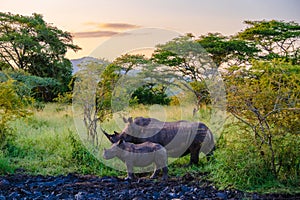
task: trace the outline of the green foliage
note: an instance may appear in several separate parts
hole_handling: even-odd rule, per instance
[[[151,60],[156,63],[165,65],[170,67],[181,75],[178,76],[184,76],[188,80],[196,81],[198,80],[202,80],[206,77],[202,70],[206,70],[208,69],[202,65],[206,64],[209,68],[214,66],[212,61],[209,57],[204,48],[198,43],[189,36],[188,35],[182,36],[174,39],[170,41],[165,44],[156,45],[156,49],[152,56]],[[173,76],[177,78],[176,74],[174,72]]]
[[[137,66],[149,63],[149,61],[144,57],[146,56],[142,55],[137,54],[137,55],[126,54],[124,55],[119,56],[121,57],[116,58],[114,62],[112,63],[116,66],[118,66],[119,74],[121,74],[120,71],[121,70],[126,74],[131,70],[136,68]]]
[[[72,161],[81,167],[78,170],[79,173],[86,174],[108,174],[116,176],[118,175],[118,172],[114,170],[107,167],[99,160],[81,143],[79,138],[75,136],[71,131],[69,134],[69,138],[72,148]]]
[[[58,95],[56,94],[60,91],[61,83],[54,79],[45,77],[45,78],[40,77],[31,75],[21,70],[15,71],[10,70],[6,70],[1,72],[0,73],[1,77],[0,78],[1,81],[6,81],[10,79],[11,79],[15,80],[14,84],[17,92],[22,98],[28,97],[32,97],[38,101],[48,101],[52,100],[53,96],[54,95]]]
[[[293,62],[293,64],[299,63],[299,56],[300,48],[299,44],[300,32],[300,25],[295,22],[288,22],[272,20],[270,21],[262,20],[264,21],[245,21],[245,23],[250,26],[244,30],[237,35],[237,37],[245,41],[251,41],[255,43],[258,48],[262,50],[261,58],[269,60],[276,58],[285,58],[285,59]]]
[[[137,99],[137,101],[139,104],[143,104],[145,105],[149,104],[150,105],[154,104],[169,105],[170,101],[172,101],[168,97],[165,92],[165,87],[161,86],[163,85],[158,86],[154,84],[147,84],[139,88],[135,91],[133,92],[132,97],[133,99]]]
[[[228,111],[239,120],[238,126],[241,131],[250,132],[252,138],[248,142],[252,144],[256,152],[260,152],[259,159],[263,160],[268,167],[273,176],[284,182],[291,180],[299,182],[300,160],[296,155],[300,154],[299,147],[299,142],[300,112],[300,104],[299,100],[300,90],[300,85],[299,66],[277,61],[272,62],[254,62],[252,68],[241,70],[226,78],[227,86],[227,91]]]
[[[115,87],[115,86],[121,75],[121,68],[119,65],[113,64],[109,64],[105,69],[101,75],[101,80],[98,84],[97,99],[97,107],[99,119],[102,121],[111,116],[112,112],[111,103],[112,93]]]
[[[225,187],[229,186],[245,190],[254,189],[253,187],[262,187],[262,185],[266,183],[272,174],[270,172],[259,155],[259,152],[256,148],[250,134],[246,131],[236,131],[241,128],[234,123],[230,123],[225,130],[221,138],[219,138],[217,151],[214,154],[214,162],[215,162],[212,166],[212,174],[215,181],[221,186]]]
[[[7,137],[10,133],[8,123],[22,117],[26,117],[26,116],[30,115],[30,111],[26,108],[24,103],[25,103],[20,97],[15,90],[14,80],[9,80],[5,82],[0,82],[0,145],[3,145],[5,142]]]
[[[193,39],[191,35],[187,34],[187,35],[176,38],[164,44],[158,45],[157,44],[156,49],[152,56],[151,60],[155,63],[164,65],[169,67],[171,69],[168,69],[171,77],[189,82],[195,95],[197,96],[198,100],[197,104],[199,105],[204,102],[208,101],[208,95],[209,91],[206,84],[203,84],[207,81],[214,75],[218,66],[215,65],[214,60],[210,58],[213,54],[209,55],[207,51],[204,49],[199,41]],[[212,41],[211,44],[212,44],[216,41]],[[208,48],[208,45],[205,46]],[[213,53],[217,52],[210,52]]]
[[[40,101],[36,101],[33,103],[33,107],[38,111],[42,111],[45,107],[45,103],[44,103]]]
[[[235,62],[243,63],[251,58],[254,58],[259,50],[256,48],[252,42],[248,42],[244,40],[240,40],[235,38],[229,37],[224,36],[218,33],[208,33],[210,34],[200,36],[198,40],[197,41],[210,55],[213,60],[216,64],[218,66],[219,66],[224,63],[228,63],[228,61],[233,60],[235,60]]]
[[[13,173],[14,170],[11,164],[10,165],[10,161],[7,157],[6,158],[4,154],[0,149],[0,174],[6,174]]]
[[[59,103],[62,104],[67,104],[65,105],[73,103],[72,102],[72,94],[73,96],[72,92],[68,92],[61,94],[59,93],[57,97],[53,99],[54,101]]]
[[[291,174],[287,173],[285,174],[289,176],[283,179],[278,179],[272,172],[270,164],[266,160],[266,155],[262,155],[261,149],[257,148],[256,142],[252,132],[245,124],[243,129],[242,126],[238,121],[234,120],[227,124],[221,137],[218,141],[217,149],[214,153],[214,158],[209,167],[208,168],[213,181],[221,188],[226,188],[230,187],[246,191],[257,191],[266,193],[278,191],[293,192],[299,191],[299,176],[297,177],[294,170]],[[290,143],[294,138],[287,135],[285,138]],[[280,149],[282,155],[287,150]],[[295,145],[293,151],[297,153],[296,147]],[[294,166],[294,168],[298,166]]]
[[[166,86],[156,84],[151,78],[161,78],[159,75],[152,77],[149,73],[149,71],[153,70],[155,67],[151,61],[147,59],[142,55],[132,55],[126,54],[119,57],[112,63],[107,66],[101,75],[97,90],[97,112],[100,120],[102,121],[107,118],[111,117],[112,111],[112,102],[113,92],[117,93],[116,89],[120,90],[125,89],[122,92],[130,93],[129,101],[130,105],[143,104],[162,104],[164,105],[169,104],[170,100],[165,93]],[[119,111],[125,108],[123,104],[122,105],[124,99],[119,99],[118,101],[114,101],[114,111]],[[130,84],[123,86],[117,85],[119,80],[123,78],[125,76],[127,80],[131,80]],[[133,90],[135,86],[136,80],[141,82],[138,84],[144,83],[143,85],[135,90]],[[127,74],[133,71],[134,69],[136,74],[134,77]],[[150,81],[146,81],[143,79],[151,79]]]
[[[100,176],[109,175],[117,176],[120,173],[105,166],[96,159],[93,154],[89,152],[77,136],[72,117],[71,106],[64,110],[59,112],[56,111],[57,104],[46,104],[45,109],[41,112],[35,112],[34,116],[24,119],[17,120],[11,123],[11,127],[15,130],[17,136],[9,140],[2,156],[0,150],[0,172],[3,165],[3,173],[13,173],[13,170],[21,168],[27,173],[31,174],[54,175],[58,175],[72,173],[91,174],[95,174]]]
[[[60,91],[64,92],[68,90],[67,86],[71,78],[72,66],[70,61],[64,57],[68,49],[76,51],[80,49],[78,46],[72,44],[72,37],[70,33],[61,30],[45,22],[40,14],[34,14],[30,16],[15,15],[10,13],[4,13],[0,12],[0,41],[2,45],[0,47],[0,62],[10,66],[10,68],[14,70],[21,69],[26,71],[35,76],[52,78],[61,83]],[[49,92],[53,89],[48,88]]]
[[[210,95],[207,89],[207,87],[204,81],[192,81],[194,82],[190,82],[190,84],[192,88],[195,92],[195,93],[199,95],[197,95],[198,99],[198,103],[203,104],[210,104],[211,102]]]

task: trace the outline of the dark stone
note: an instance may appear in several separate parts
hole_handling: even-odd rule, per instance
[[[152,180],[143,178],[130,181],[130,182],[114,177],[98,177],[90,175],[82,175],[70,174],[66,176],[33,176],[17,174],[13,175],[0,176],[1,185],[0,183],[0,200],[13,199],[33,199],[38,200],[49,199],[65,199],[70,200],[76,199],[81,200],[90,199],[94,200],[115,199],[134,199],[138,200],[147,199],[208,199],[230,200],[237,199],[300,199],[300,194],[296,194],[292,195],[288,194],[267,194],[261,195],[255,193],[251,194],[236,190],[231,190],[221,191],[212,186],[210,182],[196,179],[192,180],[188,180],[180,178],[172,178],[167,181]]]
[[[216,195],[217,198],[221,200],[223,200],[227,199],[227,197],[226,193],[222,192],[217,192]]]
[[[10,184],[11,183],[7,180],[5,179],[1,179],[0,177],[0,186],[6,186]]]
[[[20,197],[20,194],[17,192],[13,192],[7,196],[9,197],[7,198],[15,199]]]

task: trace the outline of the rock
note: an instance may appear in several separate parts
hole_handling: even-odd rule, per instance
[[[18,192],[14,192],[12,193],[7,197],[11,199],[16,199],[20,197],[20,194]]]
[[[111,177],[103,177],[101,180],[101,182],[106,183],[115,183],[119,181],[117,178]]]
[[[226,193],[222,192],[218,192],[217,191],[216,196],[219,200],[223,200],[227,199],[227,197]]]
[[[8,186],[10,183],[8,180],[4,179],[1,178],[0,181],[0,186]]]
[[[178,197],[179,196],[175,193],[168,193],[168,196],[173,199]]]
[[[66,176],[34,176],[18,174],[13,175],[0,176],[0,200],[13,199],[75,199],[79,200],[90,199],[94,200],[111,199],[133,199],[137,200],[150,199],[208,199],[206,200],[215,199],[223,200],[244,199],[300,199],[300,194],[290,195],[283,195],[267,194],[263,195],[255,194],[250,194],[235,190],[218,191],[215,187],[213,187],[211,182],[201,180],[201,183],[189,174],[183,178],[172,178],[167,181],[144,179],[145,178],[128,181],[114,177],[99,177],[91,175],[82,175],[70,174]]]
[[[146,198],[139,196],[135,197],[131,200],[148,200]]]
[[[31,192],[24,189],[20,189],[22,190],[20,191],[26,195],[31,195],[32,193]]]
[[[75,200],[83,200],[85,195],[87,194],[83,192],[81,192],[77,193],[74,197],[75,197]]]

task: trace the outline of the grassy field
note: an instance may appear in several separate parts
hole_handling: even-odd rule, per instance
[[[14,133],[9,139],[5,147],[0,152],[0,174],[19,172],[36,175],[59,175],[71,173],[88,174],[93,174],[101,176],[114,176],[125,177],[127,172],[115,170],[103,163],[102,159],[101,148],[111,146],[106,139],[102,141],[99,152],[95,156],[88,150],[80,139],[77,133],[73,118],[72,107],[55,104],[47,104],[43,111],[35,111],[33,116],[10,123]],[[202,156],[199,166],[185,167],[182,166],[189,163],[189,156],[177,159],[169,165],[169,175],[175,177],[190,173],[196,176],[201,176],[205,173],[205,177],[213,181],[221,188],[228,188],[232,187],[248,191],[257,191],[265,193],[274,191],[291,193],[300,192],[299,184],[299,177],[291,177],[294,178],[283,183],[277,180],[270,174],[268,169],[251,148],[245,135],[239,133],[235,127],[232,126],[224,131],[226,134],[219,139],[218,144],[219,149],[215,150],[215,155],[213,160],[209,161]],[[128,115],[133,117],[140,116],[146,116],[155,117],[162,120],[172,121],[181,119],[198,120],[205,122],[210,128],[218,130],[221,125],[216,125],[215,121],[211,120],[211,109],[204,109],[199,112],[195,118],[192,114],[192,107],[183,109],[177,106],[162,107],[158,106],[147,107],[143,106],[139,107],[131,110]],[[122,125],[120,116],[116,115],[114,120],[103,123],[103,127],[109,132],[122,129]],[[222,144],[225,136],[230,145],[225,148],[226,145]],[[112,165],[118,165],[119,159],[116,163],[112,163]],[[103,136],[100,132],[100,140]]]
[[[102,150],[95,157],[86,149],[83,142],[79,139],[73,119],[71,106],[63,106],[56,104],[47,104],[43,111],[35,111],[33,116],[28,118],[16,121],[10,124],[16,134],[10,140],[5,151],[0,154],[0,171],[4,173],[18,171],[23,171],[30,174],[55,175],[73,173],[94,174],[102,176],[109,175],[114,175],[125,176],[126,172],[120,172],[113,169],[102,164]],[[170,175],[175,176],[179,176],[191,170],[199,170],[194,167],[186,168],[177,167],[189,163],[189,156],[177,160],[170,168]],[[149,109],[142,106],[129,114],[132,116],[157,116],[161,115],[161,111],[156,108]],[[177,107],[173,107],[164,109],[169,120],[176,120],[180,116],[182,111]],[[104,123],[104,127],[111,131],[116,130],[115,120]],[[110,145],[105,138],[100,135],[99,136],[102,141],[101,147],[107,147]],[[193,119],[191,114],[189,119]],[[117,126],[117,131],[121,128]],[[207,162],[204,158],[202,162]]]

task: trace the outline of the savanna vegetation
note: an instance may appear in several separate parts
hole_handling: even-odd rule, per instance
[[[167,89],[169,85],[176,85],[175,80],[184,80],[188,89],[196,96],[197,102],[189,106],[191,115],[188,121],[193,118],[193,109],[200,119],[209,121],[211,107],[215,102],[209,89],[208,78],[214,77],[216,71],[220,72],[225,86],[227,119],[217,141],[217,147],[212,160],[201,159],[199,166],[181,167],[189,159],[184,157],[173,162],[170,167],[170,176],[180,176],[186,173],[204,174],[220,188],[231,187],[248,191],[271,192],[300,192],[300,109],[300,64],[299,59],[300,43],[300,25],[294,22],[274,21],[245,21],[247,28],[232,36],[225,36],[219,33],[210,33],[206,35],[196,36],[189,34],[176,38],[164,44],[158,44],[152,56],[148,58],[142,55],[122,55],[111,63],[104,60],[98,63],[92,62],[85,64],[77,75],[72,75],[72,65],[65,55],[68,49],[76,51],[81,48],[73,44],[71,34],[45,22],[41,15],[24,16],[7,13],[0,13],[0,160],[0,173],[4,174],[19,171],[34,174],[63,174],[74,172],[85,174],[110,175],[126,175],[102,164],[83,144],[77,134],[73,121],[71,104],[73,92],[82,104],[84,123],[88,137],[97,147],[102,136],[98,129],[99,123],[110,120],[114,113],[120,112],[128,106],[132,109],[132,116],[146,116],[150,105],[159,104],[170,114],[167,120],[177,120],[181,114],[176,111],[181,104],[177,96],[168,94]],[[133,79],[141,81],[139,86],[117,101],[113,99],[116,95],[119,82],[124,75],[135,74]],[[88,80],[83,76],[92,77],[99,82],[93,85],[96,92],[95,99],[90,99],[89,91],[84,88],[72,91],[74,85]],[[95,75],[90,72],[98,71],[99,76]],[[130,85],[121,89],[128,90]]]

